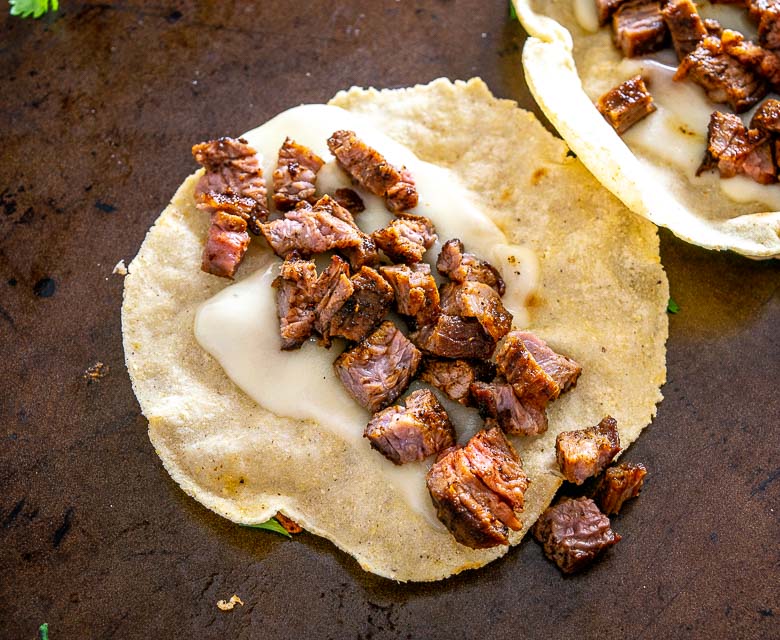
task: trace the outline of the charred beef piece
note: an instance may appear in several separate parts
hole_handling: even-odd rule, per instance
[[[746,157],[742,166],[742,172],[759,184],[772,184],[777,182],[777,168],[773,154],[773,144],[772,140],[768,139],[762,142]]]
[[[340,167],[346,171],[355,181],[373,194],[384,198],[388,209],[394,213],[416,207],[418,200],[418,194],[411,175],[404,169],[399,170],[393,166],[378,152],[364,143],[351,131],[341,130],[333,133],[328,140],[328,146]]]
[[[546,373],[550,375],[563,393],[576,386],[579,377],[583,368],[574,360],[566,356],[557,353],[547,345],[545,341],[530,332],[521,331],[516,333],[516,337],[522,340],[536,362]]]
[[[385,228],[375,231],[371,236],[376,244],[393,262],[411,264],[420,262],[426,250],[434,244],[437,238],[433,224],[429,219],[421,216],[404,215],[396,218]]]
[[[474,281],[467,281],[460,283],[450,283],[444,286],[440,292],[442,312],[446,314],[470,318],[476,318],[487,334],[495,341],[499,340],[511,330],[513,316],[504,306],[499,295],[493,288],[486,284]]]
[[[545,555],[556,564],[563,573],[570,574],[583,569],[588,565],[605,549],[619,542],[622,537],[611,530],[609,518],[600,512],[594,501],[584,496],[576,499],[564,498],[557,504],[546,509],[533,527],[532,531],[535,538],[542,544]]]
[[[301,259],[297,256],[293,255],[282,263],[279,276],[273,281],[273,285],[277,290],[277,311],[280,322],[280,332],[283,350],[290,350],[298,348],[309,338],[313,330],[315,317],[314,311],[317,278],[316,267],[313,261]]]
[[[354,292],[354,286],[350,278],[350,272],[349,265],[338,256],[333,255],[329,265],[319,277],[315,285],[314,298],[316,305],[314,311],[314,328],[323,336],[328,335],[330,326],[335,316]],[[324,342],[326,346],[330,345],[329,339],[325,337]]]
[[[656,110],[653,100],[641,76],[637,75],[612,89],[599,98],[596,104],[597,108],[618,134],[622,134],[639,121]]]
[[[463,243],[458,239],[451,239],[444,244],[437,260],[436,267],[440,274],[446,276],[456,282],[477,281],[493,287],[502,297],[505,292],[505,284],[498,271],[487,262],[470,253],[465,253]]]
[[[410,339],[423,351],[431,355],[456,359],[489,359],[494,351],[496,343],[490,337],[475,318],[466,318],[442,314],[433,323],[422,327],[410,335]]]
[[[681,60],[695,49],[697,45],[708,33],[703,21],[699,15],[695,5],[691,0],[669,0],[662,10],[663,18],[671,35],[672,42],[679,60]]]
[[[640,463],[622,463],[617,465],[609,467],[605,472],[596,491],[595,500],[604,514],[618,514],[624,502],[639,495],[647,471],[644,465]]]
[[[421,355],[417,348],[390,321],[386,321],[367,338],[354,347],[342,353],[334,363],[336,374],[350,395],[362,406],[373,414],[394,401],[406,390],[420,363]]]
[[[495,368],[490,362],[477,360],[470,361],[464,360],[452,360],[433,358],[428,357],[423,362],[423,367],[419,376],[421,380],[439,389],[452,399],[462,404],[467,404],[469,400],[469,388],[472,383],[490,380],[495,376]]]
[[[384,266],[379,269],[381,275],[389,282],[395,295],[396,308],[399,314],[414,318],[418,327],[433,322],[440,313],[440,299],[438,290],[429,265],[425,263],[419,263],[411,266],[404,265]]]
[[[750,16],[758,25],[759,41],[761,45],[774,50],[780,50],[780,1],[776,0],[748,0],[747,4]]]
[[[359,194],[352,189],[348,188],[339,188],[334,191],[333,197],[339,205],[347,210],[353,216],[364,211],[366,209],[363,201]]]
[[[772,90],[776,92],[780,90],[780,56],[778,52],[767,49],[745,39],[741,33],[727,29],[722,32],[721,41],[723,50],[729,55],[767,80]]]
[[[476,406],[483,418],[493,418],[501,429],[506,433],[518,435],[538,435],[547,431],[548,421],[544,409],[530,402],[525,403],[517,397],[511,385],[506,383],[496,382],[487,383],[475,382],[470,385],[469,392],[472,404]]]
[[[195,145],[191,149],[196,161],[205,167],[205,172],[198,182],[195,189],[195,200],[199,209],[212,213],[218,210],[243,217],[247,222],[249,230],[257,236],[260,232],[258,223],[266,221],[269,214],[267,200],[267,191],[262,169],[254,149],[242,138],[237,139],[225,137]]]
[[[499,428],[493,428],[488,431],[480,431],[463,447],[445,452],[431,467],[426,477],[426,482],[439,519],[450,531],[458,542],[472,548],[488,548],[502,544],[507,545],[509,529],[518,530],[523,526],[514,513],[523,509],[525,492],[529,484],[519,457]]]
[[[701,40],[695,49],[682,60],[674,77],[675,80],[689,79],[703,87],[709,98],[715,102],[729,104],[735,112],[740,113],[747,110],[763,98],[766,93],[766,83],[763,78],[724,51],[720,39],[713,36],[708,36]]]
[[[357,246],[340,248],[340,250],[348,259],[352,268],[356,270],[363,266],[376,267],[379,263],[379,256],[376,245],[372,238],[359,229],[351,212],[339,204],[335,199],[325,195],[316,202],[315,209],[328,213],[353,227],[360,241]]]
[[[201,270],[220,277],[233,278],[238,267],[248,247],[250,240],[247,230],[247,223],[244,217],[226,212],[227,211],[218,210],[211,214],[211,223],[207,233],[207,237],[202,256]]]
[[[775,134],[780,135],[780,101],[773,99],[767,99],[761,104],[752,117],[750,124],[750,129],[756,129],[765,134]]]
[[[446,411],[430,390],[420,389],[410,394],[406,399],[406,407],[391,406],[375,414],[365,429],[364,437],[368,438],[371,446],[397,465],[420,460],[455,445],[455,432]]]
[[[277,209],[281,211],[288,211],[294,209],[300,201],[307,201],[312,204],[316,201],[315,190],[316,175],[325,162],[309,148],[299,144],[287,137],[279,151],[277,167],[273,174],[274,191],[273,200]]]
[[[715,19],[709,18],[703,19],[703,23],[708,35],[720,37],[723,31],[722,25]]]
[[[627,1],[625,0],[595,0],[596,7],[600,26],[606,25],[610,20],[617,9]]]
[[[617,423],[611,416],[607,416],[596,426],[584,429],[558,433],[556,440],[556,456],[558,464],[565,478],[570,482],[580,485],[588,478],[599,474],[608,465],[621,449],[617,427]]]
[[[631,58],[648,54],[663,48],[668,35],[668,31],[661,12],[661,3],[650,0],[635,0],[621,4],[612,17],[613,33],[616,46],[622,50],[624,56]]]

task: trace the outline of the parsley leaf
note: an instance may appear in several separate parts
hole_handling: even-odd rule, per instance
[[[680,306],[670,297],[668,301],[667,310],[667,312],[673,314],[677,314],[680,310]]]
[[[38,18],[50,11],[58,11],[59,0],[9,0],[10,8],[10,15],[24,18],[31,17]]]
[[[290,538],[292,537],[290,533],[274,518],[271,519],[263,523],[254,525],[242,524],[241,526],[268,530],[284,536]]]
[[[39,630],[39,640],[49,640],[48,631],[48,623],[44,623],[40,625]]]
[[[512,0],[509,0],[509,15],[511,20],[518,20],[518,17],[513,3]]]

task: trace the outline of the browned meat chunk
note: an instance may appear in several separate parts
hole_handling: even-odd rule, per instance
[[[451,399],[463,404],[467,404],[469,399],[469,388],[472,383],[490,380],[495,376],[495,367],[489,362],[483,361],[449,360],[434,358],[426,358],[423,363],[423,367],[419,378],[446,393]]]
[[[198,208],[212,213],[218,210],[243,217],[247,222],[249,230],[259,235],[259,222],[264,222],[268,217],[267,192],[263,172],[255,151],[243,138],[236,139],[224,137],[219,139],[194,145],[191,150],[196,161],[205,167],[206,171],[197,184],[195,190],[195,197]]]
[[[599,20],[599,24],[603,26],[609,22],[613,15],[620,5],[624,4],[627,0],[595,0],[597,12]]]
[[[375,414],[365,429],[364,437],[368,438],[371,446],[397,465],[413,461],[420,460],[455,445],[455,432],[446,411],[430,390],[422,389],[410,394],[406,400],[406,408],[399,406],[391,406]]]
[[[546,509],[532,529],[534,537],[542,544],[545,555],[556,564],[563,573],[570,574],[585,568],[605,549],[619,542],[622,537],[611,530],[609,518],[600,512],[594,501],[584,496],[577,499],[564,498],[557,504]]]
[[[695,49],[699,41],[709,34],[692,0],[669,0],[662,10],[663,18],[671,35],[672,42],[680,61]]]
[[[461,283],[450,283],[444,286],[441,291],[441,307],[444,314],[476,318],[485,331],[494,341],[498,341],[511,330],[513,316],[504,306],[498,293],[489,285],[475,281],[468,281]]]
[[[399,170],[393,166],[378,152],[367,145],[351,131],[340,130],[335,132],[328,140],[328,146],[340,166],[359,184],[375,195],[383,197],[389,210],[393,212],[397,212],[413,208],[418,204],[418,194],[411,175],[404,169]]]
[[[780,0],[748,0],[748,5],[749,13],[753,20],[757,22],[758,26],[759,41],[764,46],[770,49],[780,49]]]
[[[723,50],[748,68],[755,70],[759,75],[766,79],[773,91],[780,91],[780,55],[776,52],[757,45],[750,41],[745,39],[741,33],[727,29],[722,32],[721,41]]]
[[[428,354],[455,359],[460,358],[489,359],[494,351],[496,343],[490,337],[475,318],[466,318],[443,314],[438,316],[436,322],[422,327],[410,335],[411,340],[421,349]]]
[[[332,256],[329,266],[322,272],[317,281],[314,296],[316,303],[314,313],[315,317],[314,328],[323,336],[329,336],[329,329],[336,315],[354,293],[354,286],[350,278],[350,270],[348,264],[338,256]],[[324,344],[329,347],[330,339],[324,338]]]
[[[294,208],[299,202],[306,201],[313,204],[316,200],[315,191],[316,175],[325,162],[309,148],[299,144],[287,137],[279,151],[277,167],[273,174],[274,190],[273,200],[277,209],[281,211],[288,211]]]
[[[712,35],[718,37],[720,37],[723,31],[722,25],[715,19],[709,18],[705,18],[703,22],[708,35]]]
[[[250,240],[247,230],[247,222],[242,216],[234,215],[222,210],[218,210],[211,214],[211,223],[207,233],[207,237],[202,256],[201,270],[220,277],[233,278],[238,267],[247,249]]]
[[[548,422],[545,410],[531,403],[525,403],[517,397],[511,385],[504,383],[494,382],[490,383],[476,382],[469,387],[471,400],[484,418],[493,418],[504,432],[519,435],[539,435],[547,430]]]
[[[274,280],[273,285],[277,290],[277,311],[280,322],[280,332],[283,350],[289,350],[299,348],[311,334],[314,326],[315,291],[317,280],[316,266],[313,261],[301,259],[293,255],[282,263],[279,276]]]
[[[396,308],[399,314],[413,317],[418,326],[428,324],[434,321],[440,312],[440,296],[429,265],[425,263],[419,263],[411,266],[404,265],[384,266],[379,269],[380,273],[391,285],[395,294]]]
[[[372,238],[376,244],[393,262],[413,264],[421,261],[425,251],[431,247],[437,239],[434,227],[430,220],[421,216],[404,215],[393,220],[388,226],[373,233]]]
[[[439,519],[450,531],[458,542],[472,548],[486,548],[509,543],[508,534],[510,529],[517,531],[523,526],[514,513],[522,510],[529,481],[523,469],[521,460],[512,446],[506,439],[500,429],[493,428],[488,431],[480,431],[463,447],[445,452],[430,469],[426,477],[426,482]]]
[[[351,349],[342,353],[334,363],[335,372],[348,392],[361,406],[374,413],[395,401],[406,390],[420,363],[421,355],[417,348],[391,322],[386,321],[366,339]]]
[[[353,227],[361,242],[357,246],[340,248],[340,250],[348,259],[353,269],[358,269],[362,266],[376,267],[379,263],[379,256],[376,245],[372,238],[359,229],[351,212],[339,204],[337,200],[325,194],[315,205],[315,209],[326,212]]]
[[[695,49],[682,60],[674,77],[675,80],[689,79],[703,87],[709,98],[715,102],[729,104],[735,112],[740,113],[747,110],[758,102],[766,94],[766,84],[763,78],[724,51],[719,38],[712,36],[706,36]]]
[[[661,12],[661,3],[650,0],[635,0],[621,4],[612,17],[613,33],[616,45],[622,50],[624,56],[629,57],[641,56],[658,50],[664,47],[668,35],[668,31]]]
[[[463,243],[457,239],[451,239],[444,244],[437,260],[436,267],[440,274],[448,277],[455,282],[474,281],[481,282],[490,286],[503,296],[505,292],[505,284],[499,273],[493,266],[470,253],[465,253]]]
[[[722,178],[729,178],[742,173],[746,174],[762,184],[768,184],[776,181],[776,169],[772,160],[771,144],[766,135],[757,129],[746,129],[739,117],[734,114],[724,113],[716,111],[711,116],[708,131],[708,146],[703,163],[697,173],[717,167]]]
[[[641,76],[637,75],[612,89],[600,97],[596,104],[597,108],[618,134],[622,134],[639,121],[656,110],[653,100]]]
[[[516,332],[517,338],[523,340],[525,346],[529,351],[538,365],[547,373],[548,373],[559,387],[562,394],[575,386],[582,371],[582,367],[577,362],[570,358],[557,353],[550,348],[547,343],[530,332]]]
[[[624,502],[639,495],[647,471],[644,465],[640,463],[622,463],[608,468],[605,472],[597,489],[595,499],[604,514],[618,514]]]
[[[564,476],[568,481],[579,485],[583,483],[587,478],[598,475],[612,460],[620,450],[620,444],[616,421],[611,416],[607,416],[596,426],[584,429],[565,432],[561,432],[556,439],[556,456],[558,464]]]
[[[352,189],[346,188],[339,188],[334,191],[333,197],[339,205],[347,210],[353,215],[363,212],[366,209],[363,201],[359,194]]]
[[[757,129],[765,134],[776,134],[780,135],[780,101],[773,99],[767,99],[761,104],[752,117],[750,124],[750,129]]]
[[[777,182],[777,169],[773,155],[773,145],[771,140],[767,139],[762,142],[753,149],[746,157],[742,166],[742,172],[756,182],[760,184],[768,185]]]

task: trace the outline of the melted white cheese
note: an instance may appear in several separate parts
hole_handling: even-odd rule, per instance
[[[257,271],[239,282],[227,287],[202,305],[196,316],[194,329],[197,342],[218,361],[231,380],[262,406],[277,415],[312,421],[340,436],[353,447],[370,447],[362,432],[371,416],[346,393],[331,365],[345,346],[337,340],[328,351],[310,340],[298,351],[281,351],[273,281],[278,274],[280,261],[268,250],[267,261]],[[525,301],[537,286],[538,268],[536,257],[530,249],[510,244],[502,231],[475,206],[469,193],[448,170],[419,160],[410,150],[382,134],[357,115],[333,106],[304,105],[285,112],[244,136],[260,155],[264,172],[270,180],[283,139],[288,135],[329,161],[318,174],[317,189],[320,194],[351,185],[348,176],[335,165],[326,144],[327,138],[337,129],[350,129],[397,166],[406,166],[414,177],[420,197],[418,206],[411,212],[431,218],[440,240],[426,254],[426,260],[433,265],[443,242],[456,237],[463,241],[467,250],[485,258],[500,270],[508,286],[503,302],[514,317],[514,326],[523,327],[528,321]],[[433,459],[398,467],[373,451],[378,472],[403,495],[413,509],[424,515],[432,527],[439,527],[423,478]],[[386,225],[392,218],[381,199],[358,188],[367,210],[356,217],[359,225],[366,233]],[[437,394],[447,408],[462,443],[482,425],[475,411],[449,401]]]

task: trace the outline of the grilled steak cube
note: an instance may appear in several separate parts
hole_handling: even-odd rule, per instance
[[[759,40],[762,45],[770,49],[776,50],[780,49],[780,2],[777,0],[748,0],[747,4],[751,18],[758,24],[758,28]]]
[[[621,449],[617,427],[617,423],[611,416],[607,416],[596,426],[584,429],[558,433],[556,440],[556,456],[558,464],[567,481],[580,485],[588,478],[597,475],[608,465]]]
[[[245,218],[218,209],[211,216],[211,223],[207,233],[207,237],[202,255],[201,269],[205,272],[222,277],[233,278],[240,263],[247,250],[250,238],[247,232],[247,223]]]
[[[410,394],[406,399],[406,407],[391,406],[375,414],[365,429],[364,436],[369,439],[371,446],[397,465],[420,460],[455,445],[455,432],[446,411],[430,390],[420,389]]]
[[[564,393],[575,386],[583,368],[574,360],[566,356],[557,353],[547,345],[545,341],[530,332],[520,331],[515,334],[518,339],[522,340],[525,346],[531,354],[536,362],[553,380],[560,387],[560,392]]]
[[[280,268],[280,275],[273,281],[273,285],[276,289],[277,311],[280,322],[280,332],[283,350],[289,350],[299,348],[310,336],[314,327],[315,314],[314,310],[316,301],[315,296],[317,279],[316,267],[313,261],[300,259],[295,255],[283,262]]]
[[[446,314],[456,316],[476,318],[487,334],[495,341],[499,340],[511,330],[513,316],[504,306],[498,293],[490,286],[480,282],[472,281],[467,281],[462,283],[450,283],[444,286],[440,292],[442,311]]]
[[[702,21],[709,36],[710,35],[720,37],[723,31],[722,25],[715,19],[707,18]]]
[[[750,129],[757,129],[765,134],[775,134],[780,135],[780,101],[773,99],[767,99],[761,104],[752,117],[750,124]]]
[[[490,380],[495,376],[495,367],[489,362],[476,360],[470,361],[460,359],[452,360],[433,358],[428,357],[423,362],[423,367],[419,376],[421,380],[439,389],[452,399],[462,404],[467,404],[469,400],[469,388],[472,383]]]
[[[384,266],[379,269],[381,275],[386,279],[393,289],[397,310],[399,314],[413,317],[419,326],[431,323],[437,318],[440,312],[440,298],[438,289],[429,265],[425,263],[420,263],[410,266],[404,265]]]
[[[359,194],[352,189],[346,188],[337,188],[333,195],[334,200],[342,207],[346,209],[350,214],[354,215],[362,212],[366,209],[363,201]]]
[[[564,498],[557,505],[546,508],[532,529],[534,537],[542,544],[545,555],[556,564],[563,573],[570,574],[581,570],[591,563],[602,551],[620,541],[621,536],[611,530],[609,518],[600,512],[593,500],[583,497],[576,499]]]
[[[679,60],[681,60],[695,49],[697,45],[708,33],[703,21],[699,15],[695,5],[691,0],[669,0],[662,10],[663,18],[671,35],[672,42]]]
[[[344,260],[337,256],[332,256],[330,264],[319,277],[316,283],[314,297],[316,304],[314,311],[315,318],[313,327],[323,336],[329,335],[329,328],[335,316],[354,292],[354,286],[350,278],[350,271],[349,266]],[[330,344],[329,340],[325,339],[326,346]]]
[[[341,130],[333,133],[328,140],[328,146],[340,167],[346,171],[355,181],[373,194],[384,198],[388,209],[393,212],[397,212],[413,208],[418,204],[418,194],[411,175],[404,169],[399,170],[393,166],[378,152],[364,143],[351,131]]]
[[[622,134],[639,121],[656,110],[653,100],[641,76],[638,75],[622,83],[601,96],[597,102],[596,107],[618,134]]]
[[[727,29],[722,32],[721,43],[723,50],[748,68],[753,70],[766,80],[774,92],[780,90],[780,56],[778,52],[767,49],[745,39],[741,33]]]
[[[609,467],[605,472],[596,491],[595,500],[603,513],[608,514],[618,514],[624,502],[639,495],[647,471],[644,465],[640,463],[622,463],[617,465]]]
[[[762,142],[753,149],[746,157],[742,165],[742,172],[760,184],[768,185],[778,181],[777,174],[777,169],[773,155],[773,144],[771,140],[767,139]]]
[[[334,363],[336,374],[350,395],[362,406],[372,413],[376,412],[395,401],[409,385],[419,366],[421,355],[417,348],[390,321],[386,321],[367,338],[354,347],[342,353]]]
[[[510,384],[497,382],[486,383],[482,382],[475,382],[470,385],[469,392],[471,403],[477,407],[482,417],[494,419],[499,427],[506,433],[518,435],[538,435],[546,431],[548,426],[548,421],[545,410],[531,403],[525,403],[518,398]]]
[[[650,0],[634,0],[622,4],[614,13],[612,20],[614,40],[618,48],[622,50],[624,56],[631,58],[648,54],[663,48],[668,35],[668,31],[661,12],[661,3]]]
[[[776,169],[772,157],[771,143],[766,134],[756,129],[746,129],[738,115],[715,111],[711,115],[708,131],[708,145],[704,160],[697,173],[717,167],[722,178],[729,178],[739,174],[747,174],[760,183],[767,184],[776,181]]]
[[[312,204],[316,201],[315,190],[316,175],[325,162],[309,148],[299,144],[287,137],[279,151],[277,167],[273,174],[274,191],[273,200],[277,209],[281,211],[288,211],[294,208],[299,202],[306,201]]]
[[[675,80],[689,79],[703,87],[710,99],[717,103],[728,103],[735,112],[740,113],[747,110],[763,98],[766,93],[766,83],[762,77],[725,52],[718,37],[708,36],[701,40],[695,49],[682,60],[674,77]]]
[[[337,200],[325,195],[316,202],[315,209],[328,213],[353,227],[360,241],[357,245],[340,248],[341,253],[348,259],[352,268],[356,270],[363,266],[376,267],[379,263],[379,256],[376,245],[371,237],[359,229],[351,212],[339,204]]]
[[[440,274],[446,276],[455,282],[474,281],[481,282],[490,286],[496,290],[502,297],[505,292],[505,284],[498,271],[487,262],[470,253],[465,252],[463,243],[457,239],[451,239],[444,244],[437,260],[436,267]]]
[[[595,0],[596,7],[600,26],[604,26],[609,22],[613,15],[620,5],[624,4],[627,0]]]
[[[410,339],[423,351],[431,355],[449,358],[482,359],[486,360],[490,358],[495,348],[495,343],[475,318],[467,318],[442,314],[433,323],[422,327],[410,335]]]
[[[514,513],[523,509],[524,495],[529,483],[522,467],[522,462],[512,446],[506,439],[500,429],[493,428],[488,431],[480,431],[463,447],[445,452],[431,467],[426,477],[426,482],[439,519],[450,531],[458,542],[472,548],[488,548],[502,544],[507,545],[509,529],[518,530],[523,526]]]
[[[432,246],[437,239],[434,226],[430,220],[422,216],[405,215],[395,219],[385,228],[375,231],[371,237],[376,244],[393,262],[411,264],[420,262],[426,250]]]

